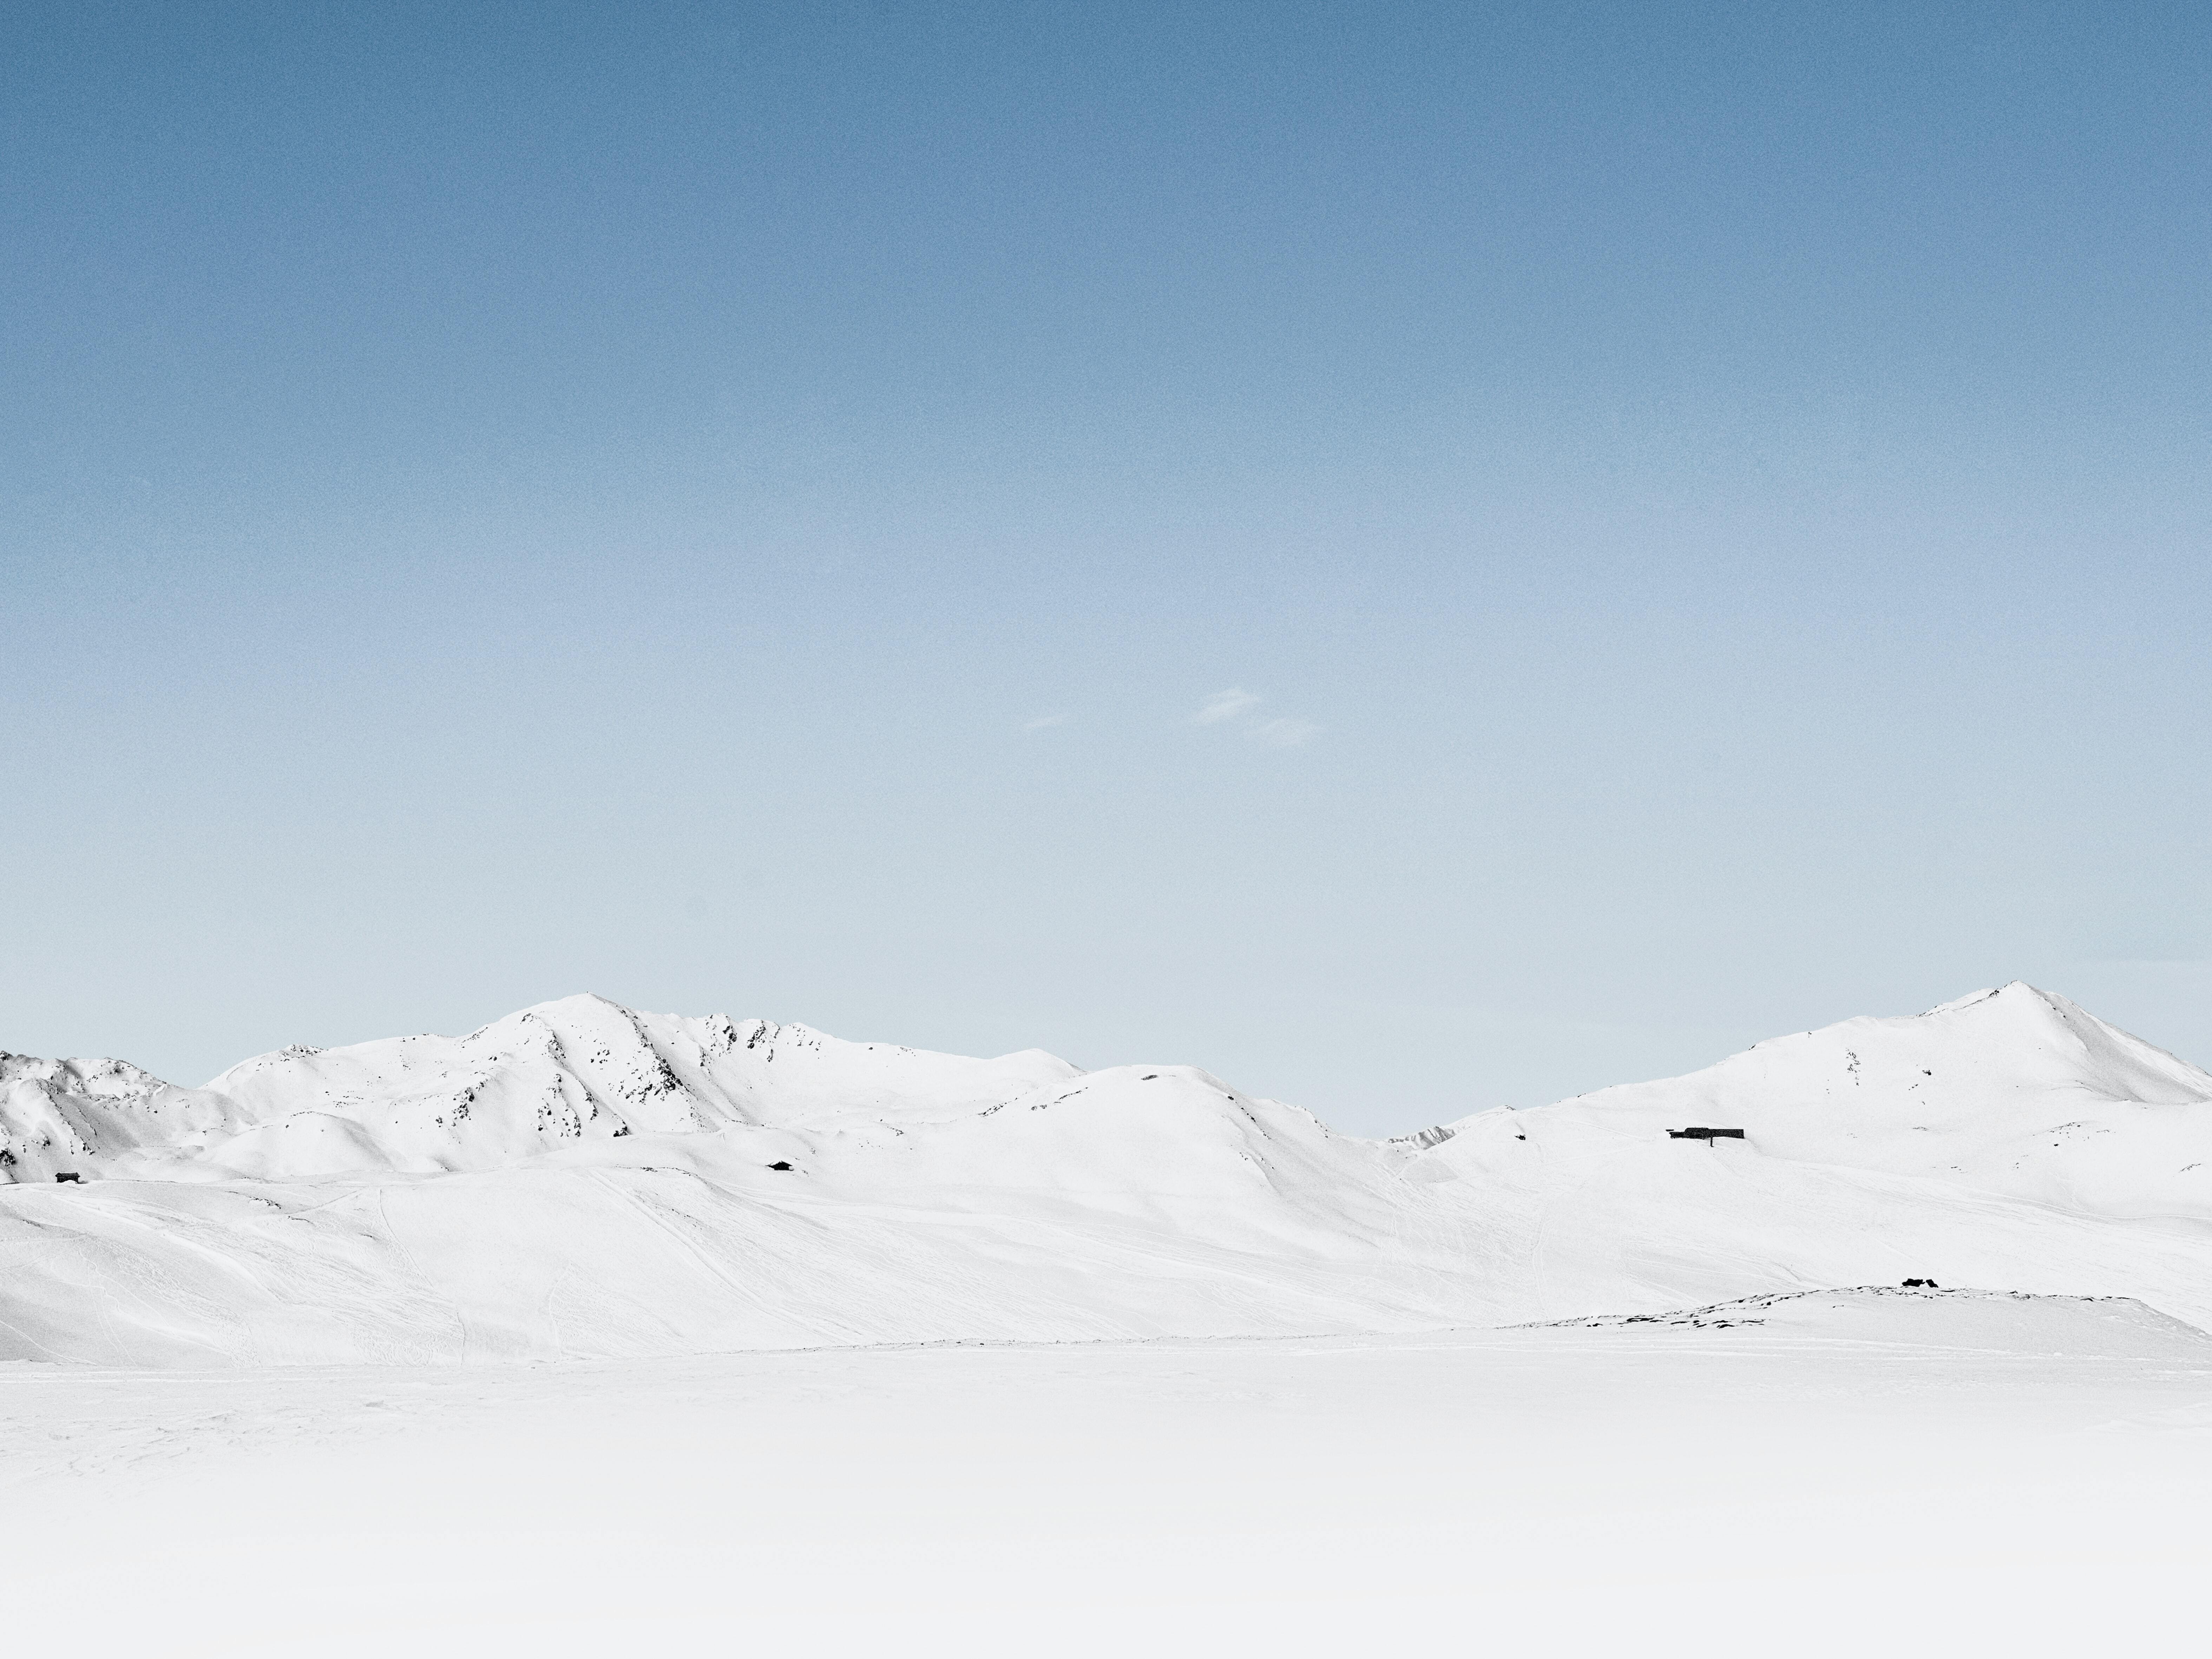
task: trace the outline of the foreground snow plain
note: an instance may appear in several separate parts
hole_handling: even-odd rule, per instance
[[[129,1372],[20,1365],[0,1390],[0,1547],[16,1650],[177,1654],[1339,1653],[1385,1642],[1495,1653],[2163,1653],[2201,1650],[2200,1587],[2212,1522],[2212,1340],[2129,1302],[1838,1291],[1632,1323],[1354,1337],[870,1347],[506,1367],[353,1367]]]
[[[1515,1652],[2196,1651],[2196,1587],[2212,1530],[2212,1077],[2032,988],[2015,984],[1909,1018],[1860,1020],[1770,1042],[1694,1075],[1366,1142],[1188,1067],[1081,1072],[1042,1053],[979,1061],[839,1041],[797,1027],[641,1014],[592,997],[542,1006],[470,1034],[268,1054],[188,1091],[116,1062],[0,1058],[0,1584],[23,1650],[175,1654],[1334,1651],[1388,1639]],[[1741,1141],[1675,1139],[1687,1125],[1741,1127]]]

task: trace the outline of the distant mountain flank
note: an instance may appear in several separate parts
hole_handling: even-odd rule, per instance
[[[1774,1038],[1689,1076],[1606,1089],[1532,1112],[1490,1111],[1462,1121],[1432,1157],[1455,1175],[1481,1180],[1530,1163],[1530,1151],[1564,1138],[1642,1147],[1662,1124],[1741,1127],[1758,1157],[1932,1179],[2089,1212],[2112,1215],[2212,1214],[2212,1074],[2099,1020],[2067,1000],[2016,981],[1909,1018],[1852,1019],[1819,1030]],[[1738,1150],[1716,1144],[1711,1155],[1724,1158]]]
[[[504,1359],[970,1337],[1017,1340],[1392,1330],[1632,1314],[1909,1279],[2072,1297],[2131,1297],[2181,1320],[2212,1320],[2212,1076],[2049,994],[2017,982],[1905,1018],[1863,1018],[1764,1042],[1704,1071],[1376,1142],[1334,1133],[1309,1114],[1181,1066],[1080,1070],[1038,1050],[982,1060],[837,1039],[799,1025],[647,1013],[592,995],[538,1005],[458,1037],[423,1036],[258,1055],[194,1091],[118,1061],[0,1058],[0,1356],[118,1363]]]

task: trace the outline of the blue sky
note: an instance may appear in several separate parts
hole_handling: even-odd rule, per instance
[[[121,1054],[191,1082],[254,1050],[473,1024],[574,989],[969,1052],[1045,1045],[1085,1065],[1184,1059],[1370,1133],[1692,1067],[1764,1036],[2028,977],[2199,1061],[2212,1061],[2205,664],[2212,15],[2182,5],[16,7],[0,25],[0,1048]]]

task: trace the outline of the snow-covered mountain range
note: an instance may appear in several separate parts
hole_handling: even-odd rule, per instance
[[[2182,1319],[2212,1323],[2212,1077],[2049,994],[2017,983],[1907,1018],[1861,1019],[1767,1042],[1689,1077],[1607,1090],[1530,1111],[1489,1111],[1401,1141],[1360,1140],[1188,1066],[1130,1066],[1085,1073],[1041,1051],[980,1060],[836,1039],[799,1026],[647,1014],[585,995],[528,1009],[459,1038],[422,1036],[258,1056],[191,1091],[118,1062],[0,1058],[0,1357],[167,1364],[595,1356],[864,1341],[1252,1334],[1408,1329],[1642,1312],[1741,1297],[1922,1278],[1999,1290],[2133,1296]],[[1741,1128],[1742,1139],[1680,1139],[1686,1127]]]

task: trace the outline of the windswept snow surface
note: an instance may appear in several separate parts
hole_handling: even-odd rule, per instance
[[[1864,1019],[1768,1042],[1689,1077],[1606,1091],[1528,1112],[1490,1112],[1399,1142],[1356,1139],[1188,1066],[1127,1066],[1086,1074],[1042,1052],[978,1060],[835,1039],[799,1026],[640,1013],[592,996],[541,1005],[458,1038],[424,1036],[262,1056],[188,1091],[112,1061],[0,1060],[0,1358],[127,1366],[601,1359],[710,1351],[957,1340],[1051,1341],[1419,1330],[1668,1310],[1744,1297],[1929,1277],[1947,1286],[2136,1298],[2170,1316],[2212,1323],[2212,1077],[2030,987],[2014,983],[1907,1019]],[[1675,1140],[1667,1131],[1694,1125],[1742,1128],[1741,1140]]]
[[[368,1656],[847,1654],[1340,1654],[1371,1651],[1731,1656],[2194,1653],[2203,1647],[2200,1579],[2212,1541],[2212,1341],[2135,1302],[1846,1290],[1570,1327],[1297,1339],[839,1348],[507,1367],[321,1367],[124,1372],[35,1364],[0,1368],[0,1559],[11,1642],[24,1653]]]

